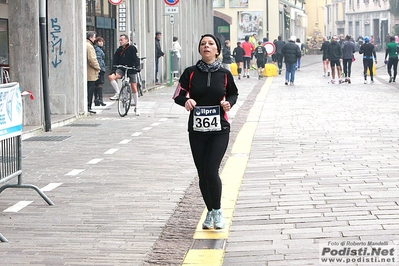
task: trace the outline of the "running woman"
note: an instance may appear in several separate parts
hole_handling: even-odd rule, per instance
[[[226,151],[229,141],[230,123],[228,117],[228,112],[237,101],[238,91],[231,72],[222,67],[222,63],[217,59],[221,52],[221,45],[219,39],[211,34],[206,34],[201,37],[198,48],[201,58],[196,64],[185,69],[179,81],[173,98],[176,103],[185,107],[186,110],[190,112],[188,123],[189,140],[192,154],[199,178],[199,185],[207,210],[206,218],[202,225],[203,229],[223,229],[225,225],[221,208],[222,183],[219,174],[220,165]]]

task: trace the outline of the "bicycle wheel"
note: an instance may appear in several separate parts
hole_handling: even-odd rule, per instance
[[[118,107],[118,112],[121,117],[124,117],[128,112],[130,108],[131,98],[132,98],[130,86],[129,84],[124,84],[126,85],[123,85],[119,94]]]
[[[143,92],[142,88],[141,79],[139,79],[137,83],[137,88],[138,94],[139,96],[143,96]]]

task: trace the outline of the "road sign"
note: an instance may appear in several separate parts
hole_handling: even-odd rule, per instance
[[[164,2],[168,5],[173,6],[177,4],[178,4],[179,0],[164,0]]]
[[[121,4],[123,0],[109,0],[109,4],[110,3],[113,5],[117,5]]]
[[[172,14],[169,15],[170,19],[170,24],[174,24],[174,15]]]
[[[165,6],[165,14],[178,14],[179,12],[179,7],[175,6]]]
[[[268,55],[271,55],[275,53],[276,49],[275,45],[271,42],[266,42],[264,45],[264,46],[266,50]]]

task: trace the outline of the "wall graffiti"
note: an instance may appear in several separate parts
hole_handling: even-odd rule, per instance
[[[62,48],[62,42],[61,31],[61,27],[58,23],[58,19],[56,18],[52,18],[51,21],[51,33],[50,31],[51,39],[51,48],[52,60],[51,62],[54,68],[58,68],[57,67],[62,61],[61,57],[63,53]]]

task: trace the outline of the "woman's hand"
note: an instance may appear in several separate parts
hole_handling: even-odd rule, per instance
[[[187,111],[191,111],[196,105],[197,104],[195,100],[191,99],[188,99],[185,103],[185,108]]]
[[[230,111],[231,106],[230,103],[231,102],[225,101],[221,101],[220,104],[224,111],[226,112]]]

